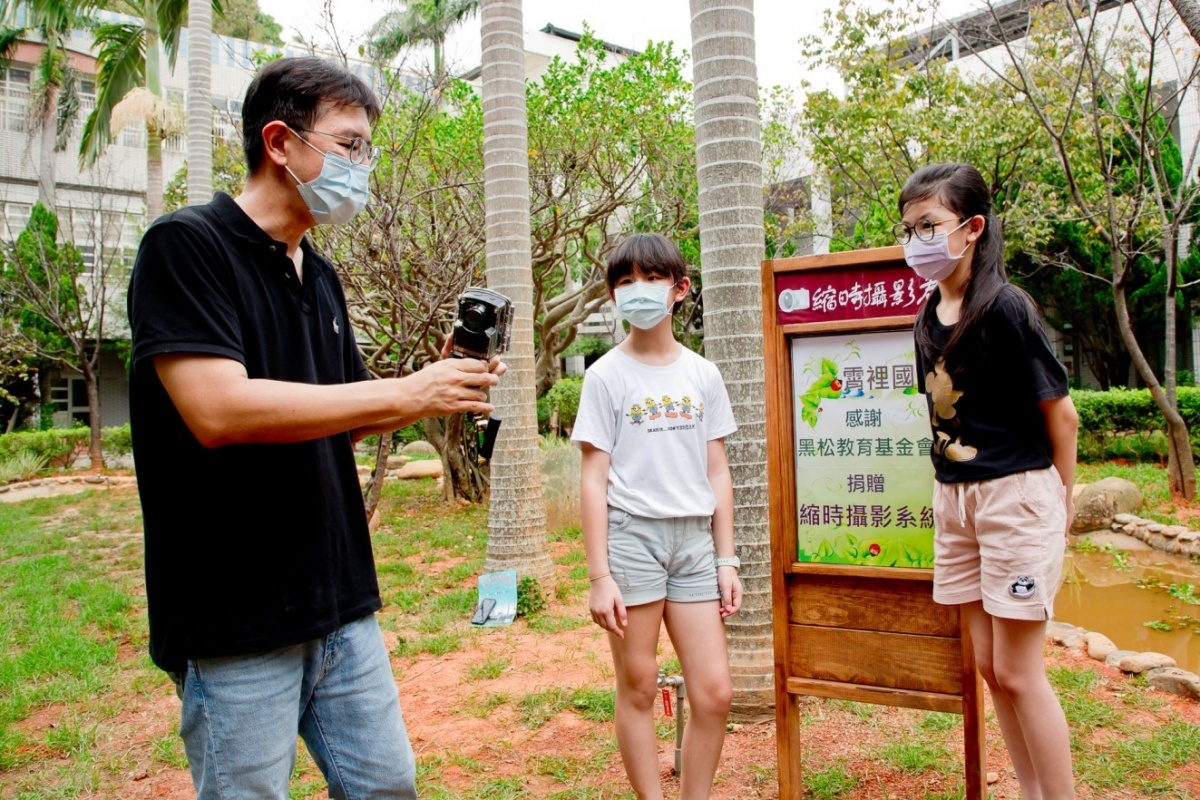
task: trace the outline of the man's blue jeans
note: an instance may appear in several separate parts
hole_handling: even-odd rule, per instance
[[[377,621],[372,614],[342,627],[325,638],[268,652],[240,656],[190,661],[181,692],[182,706],[181,732],[199,800],[286,800],[299,734],[328,782],[330,798],[408,800],[416,799],[414,758],[400,710],[396,686]]]

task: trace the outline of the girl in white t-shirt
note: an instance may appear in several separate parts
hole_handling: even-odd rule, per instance
[[[723,619],[740,609],[743,592],[734,551],[732,485],[723,439],[736,430],[728,396],[716,366],[682,346],[673,338],[671,312],[691,289],[683,259],[676,244],[656,234],[634,234],[621,243],[608,257],[607,285],[620,315],[632,324],[629,337],[587,369],[572,439],[582,448],[582,526],[591,585],[589,605],[593,620],[607,631],[616,675],[616,735],[631,786],[642,800],[662,799],[653,709],[657,695],[657,648],[663,622],[683,668],[690,714],[682,748],[681,800],[708,798],[722,748],[732,689]]]

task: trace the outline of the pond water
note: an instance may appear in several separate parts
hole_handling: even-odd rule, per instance
[[[1150,549],[1129,551],[1115,548],[1098,539],[1098,549],[1069,548],[1064,566],[1064,580],[1055,601],[1055,619],[1105,634],[1120,648],[1141,651],[1153,651],[1172,656],[1181,668],[1200,674],[1200,603],[1200,594],[1200,565],[1181,557]],[[1171,627],[1169,631],[1146,627],[1147,622],[1158,623],[1157,627]]]

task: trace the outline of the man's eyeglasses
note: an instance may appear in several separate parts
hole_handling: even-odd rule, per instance
[[[914,235],[919,241],[926,242],[933,241],[937,226],[951,223],[965,221],[961,218],[953,218],[939,221],[921,220],[912,225],[901,222],[893,225],[893,232],[899,244],[908,244]]]
[[[342,135],[309,129],[297,128],[302,131],[324,135],[349,143],[349,158],[352,163],[367,166],[373,166],[378,160],[382,152],[379,146],[372,145],[361,137],[349,137]]]

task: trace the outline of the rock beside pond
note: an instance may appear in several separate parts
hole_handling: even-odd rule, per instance
[[[1098,632],[1093,631],[1086,634],[1084,638],[1086,643],[1088,656],[1095,660],[1102,661],[1118,649],[1111,639],[1103,634]]]
[[[1124,658],[1138,654],[1138,651],[1123,649],[1117,649],[1108,655],[1104,660],[1106,664],[1115,668],[1119,668],[1119,664]]]
[[[1047,635],[1053,642],[1068,648],[1075,648],[1080,646],[1084,643],[1087,632],[1084,628],[1064,623],[1057,623],[1063,627],[1050,628],[1049,625],[1053,625],[1056,623],[1050,623],[1047,627]]]
[[[1182,525],[1168,525],[1127,513],[1115,514],[1111,526],[1112,530],[1126,534],[1154,549],[1187,557],[1200,556],[1200,533]],[[1097,536],[1099,532],[1091,535]]]
[[[1154,669],[1168,667],[1177,667],[1174,659],[1163,654],[1151,652],[1142,652],[1124,657],[1115,665],[1125,673],[1140,674]]]
[[[1119,649],[1106,635],[1064,622],[1048,622],[1046,628],[1045,638],[1070,648],[1085,649],[1089,657],[1129,674],[1142,674],[1151,687],[1200,701],[1200,676],[1177,667],[1175,660],[1169,656],[1158,653]]]
[[[1081,533],[1108,528],[1112,525],[1118,515],[1127,514],[1141,508],[1143,501],[1142,493],[1136,484],[1122,478],[1109,477],[1083,487],[1076,497],[1076,511],[1071,529],[1072,533]]]
[[[1195,700],[1200,700],[1200,677],[1194,673],[1175,667],[1163,667],[1149,670],[1145,674],[1146,682],[1155,688],[1177,694],[1190,697]]]

